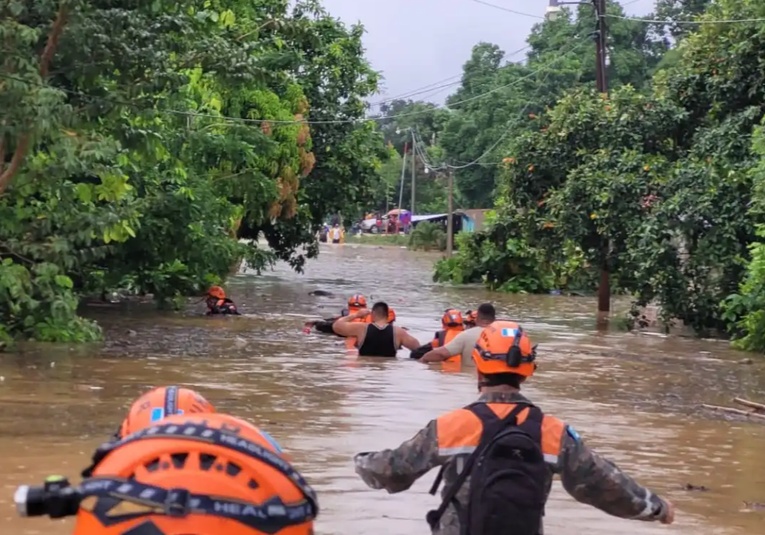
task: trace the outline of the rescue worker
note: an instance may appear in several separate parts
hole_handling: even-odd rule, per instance
[[[340,315],[323,320],[306,322],[303,330],[307,333],[314,329],[319,333],[328,334],[336,334],[331,326],[340,318],[356,312],[367,307],[367,300],[362,294],[355,294],[348,299],[348,308],[341,310]],[[394,323],[396,319],[395,311],[389,307],[388,323]],[[357,321],[362,322],[371,323],[371,315]]]
[[[472,328],[476,326],[477,311],[471,310],[467,310],[464,315],[464,324],[466,329]]]
[[[465,330],[463,317],[460,311],[456,309],[447,309],[441,319],[442,329],[436,332],[431,342],[420,347],[410,353],[410,358],[417,359],[423,358],[424,354],[436,348],[442,347],[453,340],[456,336]],[[453,357],[459,356],[459,354],[450,356]]]
[[[75,487],[59,476],[48,478],[44,487],[19,486],[14,498],[19,513],[23,516],[75,517],[72,535],[160,535],[183,534],[208,535],[312,535],[314,521],[318,514],[317,494],[285,457],[280,447],[270,436],[244,420],[223,414],[200,415],[175,415],[114,443],[104,445],[97,451],[90,475]]]
[[[355,337],[359,356],[395,357],[398,351],[402,346],[413,351],[420,346],[419,342],[404,329],[394,325],[390,322],[391,312],[387,304],[383,302],[378,302],[373,305],[372,310],[362,309],[354,313],[336,320],[333,324],[333,331],[343,337]]]
[[[208,290],[206,302],[208,309],[205,315],[240,315],[235,304],[231,299],[227,298],[224,290],[219,286],[213,286]]]
[[[542,494],[535,516],[537,534],[543,534],[541,519],[554,474],[559,474],[566,491],[577,500],[617,517],[671,524],[674,518],[673,505],[640,485],[616,466],[587,447],[576,430],[559,419],[544,414],[520,393],[520,386],[536,369],[536,349],[525,332],[514,322],[498,321],[483,330],[472,354],[476,364],[480,396],[477,402],[465,408],[450,412],[432,421],[411,439],[392,450],[359,453],[354,458],[356,471],[369,487],[395,493],[409,489],[414,482],[436,466],[443,466],[436,483],[443,477],[445,487],[442,495],[445,499],[440,508],[427,515],[433,535],[461,535],[466,511],[471,522],[484,520],[474,515],[488,504],[468,499],[479,486],[496,484],[490,480],[502,472],[495,471],[480,472],[481,461],[475,464],[476,457],[484,462],[490,450],[486,442],[511,431],[523,431],[538,452],[538,456],[504,456],[504,463],[523,463],[525,472],[510,471],[504,485],[517,485],[521,474],[533,474],[533,462],[545,469],[539,474],[546,480],[531,488],[528,496],[514,494],[529,507],[534,503],[534,492]],[[523,515],[524,511],[510,503],[502,504],[495,500],[490,511],[502,515],[502,508]],[[507,493],[484,494],[485,500],[506,499]],[[476,482],[475,490],[469,479],[483,474],[489,479]],[[437,483],[430,492],[435,495]]]
[[[148,391],[133,402],[119,429],[113,437],[117,440],[151,425],[166,417],[178,414],[209,413],[215,413],[216,411],[213,405],[196,391],[178,386],[161,386]]]
[[[479,306],[476,312],[475,326],[460,333],[449,342],[443,346],[434,348],[423,355],[420,361],[424,363],[441,362],[446,360],[455,355],[460,355],[463,363],[471,363],[473,350],[478,339],[484,328],[496,320],[496,312],[494,306],[489,303],[484,303]]]

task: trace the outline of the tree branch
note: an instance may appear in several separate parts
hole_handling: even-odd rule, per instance
[[[49,72],[51,62],[55,53],[60,38],[63,32],[66,22],[68,14],[68,9],[66,6],[66,1],[62,0],[59,5],[59,9],[57,15],[49,32],[46,45],[40,58],[40,66],[39,70],[41,78],[46,78]],[[6,169],[4,169],[0,175],[0,195],[4,192],[11,180],[18,171],[26,155],[30,142],[31,136],[31,132],[26,132],[20,138],[16,145],[14,153],[10,163]],[[6,149],[3,144],[3,151]]]

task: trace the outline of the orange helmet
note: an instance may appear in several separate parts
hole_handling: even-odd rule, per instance
[[[495,321],[483,330],[473,351],[473,356],[478,372],[484,375],[504,373],[512,373],[528,377],[532,376],[537,367],[535,362],[536,354],[536,346],[533,346],[528,336],[517,323],[508,321]]]
[[[168,416],[179,414],[202,413],[214,413],[215,409],[213,405],[198,393],[192,390],[175,386],[158,387],[144,394],[135,401],[131,406],[121,426],[116,438],[121,438],[141,430]]]
[[[393,323],[396,319],[396,315],[395,311],[391,308],[389,308],[388,315],[388,320],[387,318],[388,323]]]
[[[209,297],[213,297],[217,299],[226,299],[226,294],[222,287],[218,286],[213,286],[208,289],[207,294]]]
[[[319,507],[315,492],[283,456],[278,445],[270,436],[244,420],[222,414],[176,415],[116,442],[103,445],[97,453],[91,476],[76,489],[80,499],[73,535],[124,535],[133,533],[151,535],[267,535],[311,535]]]
[[[460,327],[464,325],[462,314],[459,310],[455,309],[447,309],[441,319],[442,326],[445,328],[452,327]]]
[[[367,300],[363,295],[359,294],[355,294],[348,299],[348,307],[352,309],[359,309],[367,307]]]

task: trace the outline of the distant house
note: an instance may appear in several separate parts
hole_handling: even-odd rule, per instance
[[[476,209],[472,210],[456,210],[453,214],[454,219],[453,222],[454,233],[463,232],[474,232],[482,230],[484,222],[486,210],[482,209]],[[412,216],[412,222],[414,228],[419,222],[426,221],[442,225],[446,230],[448,216],[445,212],[440,214],[434,214],[418,215]]]

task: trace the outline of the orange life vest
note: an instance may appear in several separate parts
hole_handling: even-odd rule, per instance
[[[484,428],[484,423],[478,416],[468,409],[462,408],[446,414],[438,418],[436,427],[437,431],[438,449],[439,456],[469,455],[478,447]],[[556,464],[560,453],[562,441],[565,430],[565,423],[554,417],[544,415],[541,424],[541,448],[546,462],[550,464]],[[505,418],[516,405],[512,403],[488,403],[487,406],[500,418]],[[519,425],[525,421],[529,413],[528,406],[518,414],[517,419]]]
[[[444,346],[453,340],[458,335],[464,331],[464,329],[461,325],[460,327],[447,328],[436,332],[436,335],[431,343],[432,348],[435,349]],[[451,356],[443,362],[452,364],[461,365],[462,354]]]

